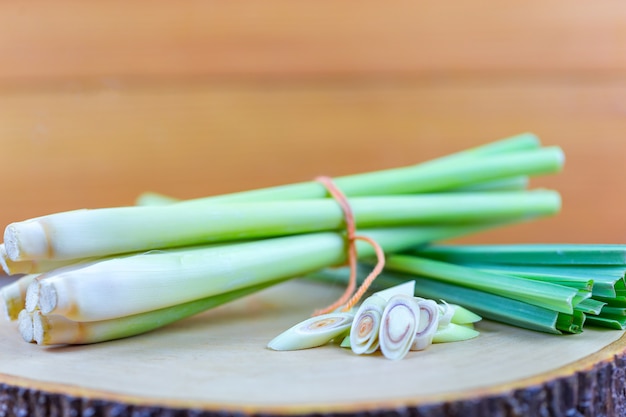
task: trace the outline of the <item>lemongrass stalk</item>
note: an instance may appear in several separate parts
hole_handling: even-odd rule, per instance
[[[323,315],[312,317],[297,324],[277,336],[268,343],[267,347],[273,350],[282,351],[298,350],[311,348],[321,346],[328,343],[333,339],[346,333],[351,327],[354,314],[343,312],[333,312]]]
[[[80,259],[58,260],[36,260],[14,261],[8,257],[4,243],[0,244],[0,245],[0,264],[7,275],[23,275],[38,274],[51,271],[59,268],[79,262],[84,262],[90,259]]]
[[[17,320],[20,312],[24,309],[27,289],[30,284],[38,275],[36,274],[31,274],[29,275],[25,275],[6,285],[0,288],[0,302],[5,315],[8,320]]]
[[[622,317],[611,317],[595,316],[591,315],[587,317],[585,324],[592,326],[603,327],[618,330],[626,330],[626,318]]]
[[[562,151],[555,146],[538,149],[504,154],[487,155],[479,157],[445,161],[438,163],[424,163],[416,166],[362,174],[356,176],[335,178],[335,183],[348,196],[359,196],[390,195],[435,192],[458,188],[488,181],[510,177],[542,175],[559,172],[563,166],[564,158]],[[315,199],[327,196],[327,191],[322,185],[313,181],[264,189],[184,201],[178,204],[204,205],[206,203],[244,202],[269,200]]]
[[[327,232],[277,238],[226,245],[157,251],[120,258],[107,259],[79,269],[58,274],[39,281],[38,304],[43,314],[59,314],[76,321],[93,321],[113,318],[161,308],[249,286],[305,274],[324,267],[343,264],[346,260],[345,239],[343,234]],[[365,230],[360,233],[375,239],[387,253],[404,250],[422,241],[431,239],[435,233],[426,233],[422,228],[395,228],[388,229]],[[357,241],[358,256],[373,256],[374,248],[361,241]]]
[[[88,322],[79,322],[70,320],[62,316],[54,315],[45,316],[38,310],[32,316],[34,341],[41,345],[76,344],[85,344],[102,342],[139,335],[157,329],[251,294],[264,289],[274,284],[270,282],[261,285],[251,286],[217,295],[160,309],[114,319]]]
[[[345,229],[344,213],[333,199],[311,200],[209,205],[205,207],[179,204],[155,207],[123,207],[63,212],[11,224],[5,230],[5,247],[10,259],[17,261],[44,259],[60,260],[103,256],[154,249],[225,241]],[[358,227],[365,228],[426,224],[456,224],[506,221],[523,217],[531,218],[556,214],[560,208],[560,195],[554,191],[540,190],[529,192],[476,193],[436,194],[432,195],[353,198],[349,201]]]
[[[157,206],[171,204],[176,203],[182,201],[174,197],[168,196],[160,193],[152,192],[145,192],[138,196],[135,202],[135,205],[142,206]]]
[[[435,334],[438,329],[439,317],[439,308],[436,302],[432,300],[418,300],[417,304],[420,312],[418,325],[416,331],[410,350],[423,350],[431,345]]]
[[[534,265],[611,265],[626,266],[626,245],[614,244],[516,244],[514,245],[462,245],[434,246],[418,250],[421,256],[457,263],[476,263]]]
[[[559,316],[568,316],[550,309],[535,306],[527,303],[474,289],[444,282],[425,278],[420,276],[393,272],[387,270],[376,279],[372,285],[372,290],[379,290],[397,285],[407,281],[415,281],[416,289],[415,295],[431,299],[444,299],[452,303],[461,305],[485,318],[515,326],[537,331],[555,334],[561,334],[564,330],[557,327],[564,320],[559,320]],[[311,279],[336,284],[347,282],[349,271],[345,268],[337,268],[333,269],[326,269],[307,276]]]
[[[477,331],[469,327],[453,323],[451,323],[447,326],[439,329],[438,328],[433,337],[432,343],[446,343],[462,341],[469,340],[478,337],[480,333]]]
[[[580,291],[574,288],[502,274],[497,274],[411,255],[394,255],[389,257],[386,263],[386,268],[393,271],[419,275],[476,289],[482,291],[511,298],[541,307],[549,308],[567,314],[572,314],[574,305],[582,299],[590,297],[590,293]]]
[[[399,360],[405,357],[410,350],[417,331],[420,319],[420,309],[416,301],[413,296],[396,295],[390,299],[384,309],[379,332],[379,340],[380,350],[386,358],[393,360]]]
[[[28,343],[34,342],[33,314],[23,310],[18,314],[18,330],[24,341]]]
[[[364,301],[359,307],[355,314],[349,337],[349,345],[355,354],[370,354],[377,350],[379,346],[379,333],[383,312],[388,300],[374,293]]]
[[[620,307],[612,307],[605,303],[606,304],[602,307],[601,314],[606,314],[614,316],[626,316],[626,308]]]
[[[522,169],[515,173],[500,170],[500,166],[493,166],[493,160],[501,156],[522,153],[527,155],[538,150],[540,144],[537,136],[527,133],[473,148],[411,166],[339,177],[335,178],[335,182],[347,196],[401,194],[432,191],[439,191],[508,177],[524,175],[550,173],[560,170],[563,164],[563,156],[561,151],[548,151],[553,154],[545,160],[537,161],[534,153],[529,158],[535,163],[530,163],[531,169]],[[218,202],[240,202],[321,198],[327,197],[327,190],[315,181],[305,182],[223,195],[186,200],[191,203]],[[471,179],[461,180],[455,177],[464,169],[458,168],[466,162],[470,165],[465,171],[482,170],[484,179]],[[456,175],[446,175],[445,170],[451,167],[456,170]],[[481,160],[491,161],[485,166],[481,168]],[[523,158],[520,165],[527,165],[529,161]],[[437,169],[433,176],[429,173],[432,169]]]

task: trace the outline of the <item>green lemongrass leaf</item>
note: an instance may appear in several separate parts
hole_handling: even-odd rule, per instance
[[[622,266],[626,265],[626,245],[613,244],[527,244],[501,245],[463,245],[433,246],[425,248],[419,250],[420,256],[456,263],[477,263],[506,264],[584,265],[615,265]]]
[[[326,267],[345,264],[346,260],[345,237],[343,233],[328,232],[292,236],[224,245],[153,251],[143,254],[108,259],[39,280],[38,305],[44,314],[59,314],[76,321],[92,321],[110,319],[166,307],[267,282],[291,278]],[[421,228],[363,229],[359,234],[371,237],[388,253],[407,249],[428,236]],[[374,250],[371,245],[361,241],[356,242],[359,257],[374,256]]]
[[[398,285],[382,291],[383,297],[378,293],[371,295],[361,303],[355,314],[349,337],[350,345],[354,354],[368,354],[377,350],[379,345],[379,333],[384,309],[392,295],[388,291],[385,295],[385,291],[397,289]]]
[[[561,330],[557,329],[557,319],[561,313],[548,309],[489,293],[461,286],[413,275],[391,272],[387,270],[376,279],[372,285],[372,291],[397,285],[402,282],[414,280],[416,284],[416,296],[433,299],[445,299],[450,302],[461,305],[485,318],[507,324],[532,330],[555,334],[562,334]],[[319,281],[345,285],[349,276],[349,271],[346,267],[322,270],[310,275],[307,278]],[[361,272],[368,270],[362,267]],[[366,275],[360,272],[359,276]]]
[[[329,342],[333,339],[345,333],[351,327],[354,315],[350,313],[336,312],[326,314],[310,318],[293,326],[276,337],[268,343],[267,347],[273,350],[284,351],[306,349],[321,346]]]
[[[606,297],[594,296],[593,298],[599,301],[603,302],[607,304],[607,306],[621,308],[626,308],[626,296]]]
[[[10,320],[17,320],[20,313],[25,307],[26,293],[29,286],[38,275],[36,274],[28,274],[30,275],[25,275],[0,288],[0,303],[7,319]]]
[[[436,331],[432,340],[432,343],[446,343],[463,341],[472,339],[478,337],[480,333],[474,329],[463,325],[459,325],[454,323],[450,323],[449,325],[439,329]]]
[[[43,316],[39,310],[32,316],[34,339],[39,345],[80,344],[95,343],[139,335],[156,329],[246,296],[264,289],[274,284],[272,282],[251,286],[217,295],[152,311],[106,320],[86,322],[79,322],[70,320],[62,316],[55,315]]]
[[[583,294],[576,289],[549,283],[521,278],[503,274],[498,274],[481,271],[476,269],[409,255],[393,255],[387,259],[386,268],[393,271],[424,276],[443,281],[514,299],[538,306],[569,314],[573,313],[573,306],[585,297],[589,297],[589,293]]]
[[[387,303],[383,312],[379,333],[379,346],[381,351],[386,358],[393,360],[399,360],[405,357],[411,348],[416,335],[420,320],[420,309],[416,301],[413,296],[394,295]]]
[[[601,314],[605,314],[613,316],[626,316],[626,308],[622,307],[614,307],[610,306],[605,303],[604,302],[604,306],[602,308]]]
[[[345,216],[340,206],[332,199],[226,204],[214,204],[200,207],[191,205],[176,204],[154,207],[124,207],[77,210],[49,215],[10,224],[5,230],[5,250],[13,261],[45,259],[59,260],[105,256],[156,249],[236,240],[345,229]],[[560,207],[560,198],[557,192],[543,190],[530,192],[468,193],[380,197],[359,197],[349,200],[356,222],[360,228],[391,227],[414,225],[466,224],[487,222],[504,222],[525,217],[529,218],[556,214]]]
[[[611,318],[612,317],[594,316],[592,315],[587,317],[585,324],[590,326],[603,327],[618,330],[626,330],[626,318],[621,317]]]
[[[575,309],[584,313],[587,314],[600,315],[603,310],[604,306],[606,306],[606,303],[596,300],[590,298],[584,300],[576,305]]]
[[[482,317],[475,313],[461,306],[457,305],[450,305],[453,309],[454,312],[451,319],[451,322],[457,324],[470,324],[478,322],[482,320]]]
[[[624,290],[624,276],[626,272],[626,266],[605,266],[601,265],[589,266],[575,266],[575,267],[559,265],[518,265],[496,264],[479,264],[462,262],[463,265],[493,272],[506,273],[526,278],[539,280],[582,289],[591,283],[594,296],[599,296],[612,297],[616,296],[616,290]]]

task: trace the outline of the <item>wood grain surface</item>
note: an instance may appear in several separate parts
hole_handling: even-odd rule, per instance
[[[392,7],[380,1],[311,3],[276,0],[261,3],[212,1],[154,2],[83,2],[64,0],[56,2],[0,3],[0,126],[2,207],[0,224],[59,210],[131,204],[139,193],[150,189],[185,198],[306,180],[319,174],[338,175],[410,164],[525,131],[535,131],[546,144],[563,146],[568,159],[564,173],[532,183],[561,190],[565,205],[559,217],[477,236],[477,241],[623,242],[626,230],[622,214],[626,205],[626,185],[621,180],[626,143],[626,11],[619,0],[592,4],[584,1],[476,2],[399,2]]]

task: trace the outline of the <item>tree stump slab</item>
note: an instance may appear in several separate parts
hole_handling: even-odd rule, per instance
[[[292,281],[147,334],[131,338],[92,345],[44,347],[25,343],[19,335],[14,323],[3,322],[0,326],[0,416],[221,416],[393,416],[402,417],[543,416],[626,416],[626,338],[622,331],[587,329],[580,335],[557,336],[528,331],[488,321],[479,323],[480,337],[464,342],[434,345],[422,352],[412,352],[402,361],[389,361],[379,354],[360,356],[332,344],[320,348],[289,352],[274,352],[265,347],[270,339],[336,298],[342,289],[304,281]]]

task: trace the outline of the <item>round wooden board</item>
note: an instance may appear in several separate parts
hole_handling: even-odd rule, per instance
[[[270,339],[336,297],[341,290],[310,282],[292,281],[156,331],[133,338],[85,346],[43,347],[21,341],[13,322],[0,324],[0,405],[4,415],[48,415],[70,413],[66,415],[156,415],[299,415],[376,414],[392,412],[409,416],[536,415],[614,415],[624,407],[624,361],[622,357],[626,344],[623,332],[588,329],[581,335],[557,336],[527,331],[487,321],[478,324],[481,336],[471,341],[434,345],[422,352],[412,352],[402,361],[389,361],[380,355],[358,356],[335,345],[301,351],[275,352],[264,347]]]

